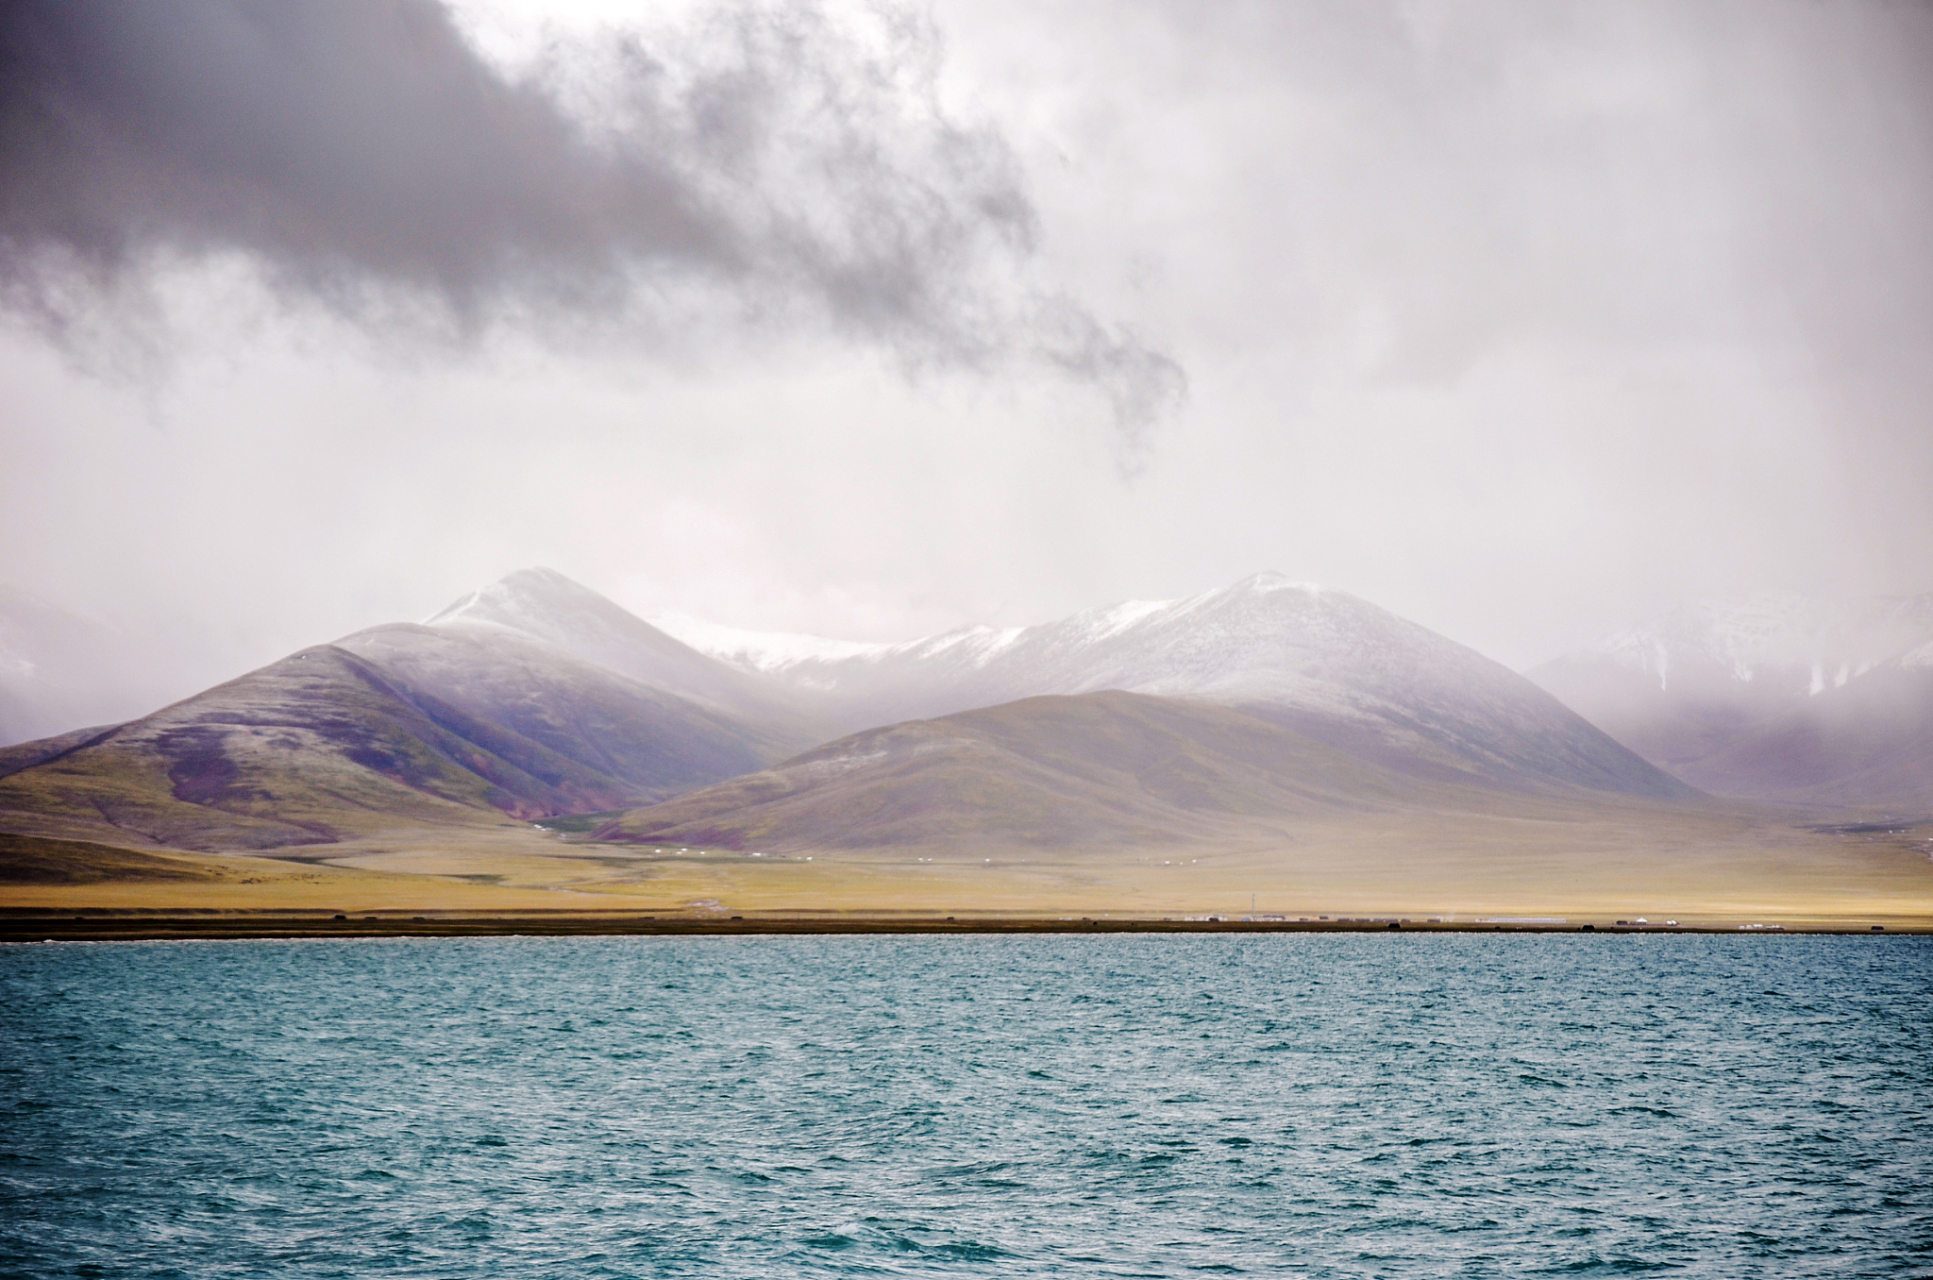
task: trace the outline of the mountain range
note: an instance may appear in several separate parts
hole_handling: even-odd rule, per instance
[[[136,720],[0,748],[0,833],[139,848],[299,855],[427,830],[478,832],[560,819],[597,844],[808,854],[813,850],[923,850],[922,859],[1030,851],[1282,846],[1315,823],[1327,830],[1485,814],[1500,821],[1695,811],[1712,804],[1695,786],[1844,804],[1924,793],[1926,650],[1880,653],[1893,639],[1843,649],[1844,678],[1819,655],[1800,683],[1794,665],[1726,669],[1719,658],[1745,653],[1663,628],[1526,677],[1355,596],[1263,574],[1179,601],[1124,603],[1034,627],[972,628],[896,645],[748,633],[670,617],[655,626],[551,570],[522,570],[417,623],[376,626],[298,653]],[[1553,693],[1590,687],[1650,689],[1656,679],[1671,734],[1608,716],[1608,734]],[[1861,761],[1852,786],[1819,786],[1819,768],[1785,744],[1796,697],[1822,754]],[[1730,722],[1709,707],[1726,679],[1749,686]],[[1879,620],[1910,641],[1922,615],[1909,602]],[[1681,740],[1702,751],[1691,768],[1670,753]]]
[[[1839,601],[1768,593],[1690,604],[1528,672],[1530,678],[1637,753],[1689,783],[1714,794],[1804,805],[1852,807],[1916,815],[1933,811],[1933,594]]]
[[[847,729],[863,729],[1043,696],[1119,690],[1235,708],[1399,772],[1436,779],[1481,781],[1507,787],[1563,786],[1679,798],[1690,790],[1631,755],[1553,698],[1498,663],[1359,598],[1266,573],[1180,601],[1124,603],[1035,627],[972,628],[898,645],[815,647],[788,636],[763,645],[755,634],[686,626],[685,638],[718,658],[815,699]]]
[[[0,749],[0,829],[33,834],[208,850],[316,845],[401,824],[470,824],[614,808],[655,800],[775,762],[825,737],[779,690],[766,699],[732,668],[689,650],[558,575],[533,570],[463,601],[427,624],[378,626],[299,653],[133,722]],[[624,664],[659,678],[650,684],[509,621],[516,603],[534,609],[542,602],[552,622],[592,649],[629,621],[636,633]]]

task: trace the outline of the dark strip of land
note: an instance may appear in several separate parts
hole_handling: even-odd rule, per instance
[[[565,912],[488,916],[364,916],[341,918],[290,913],[246,914],[62,915],[48,912],[0,917],[0,942],[340,938],[533,936],[884,935],[888,934],[993,935],[1160,933],[1193,934],[1356,933],[1683,934],[1817,934],[1888,936],[1933,934],[1933,928],[1919,920],[1877,925],[1861,922],[1755,924],[1686,922],[1678,925],[1617,923],[1604,921],[1435,921],[1368,919],[1291,921],[1230,918],[1071,918],[1061,917],[778,914],[724,917],[671,914],[596,915]]]

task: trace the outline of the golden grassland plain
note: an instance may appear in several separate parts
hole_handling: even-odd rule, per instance
[[[817,851],[761,856],[723,850],[571,842],[529,827],[413,827],[265,856],[137,850],[28,837],[0,837],[0,913],[172,912],[457,913],[468,915],[669,913],[719,919],[784,915],[1177,918],[1215,914],[1477,920],[1494,917],[1664,921],[1933,926],[1933,825],[1833,832],[1750,811],[1710,810],[1669,819],[1634,805],[1626,819],[1393,814],[1297,824],[1274,838],[1181,845],[1040,850],[961,847]]]

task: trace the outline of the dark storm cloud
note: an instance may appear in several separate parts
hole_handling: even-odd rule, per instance
[[[0,10],[0,284],[7,306],[74,350],[104,312],[125,316],[155,304],[148,282],[157,268],[243,257],[286,297],[310,298],[386,335],[400,327],[469,337],[505,322],[556,335],[606,323],[662,343],[698,318],[753,330],[817,324],[847,338],[886,345],[912,364],[981,367],[1026,357],[1098,385],[1130,428],[1148,422],[1182,385],[1175,364],[1071,304],[1014,282],[1035,237],[1035,213],[1011,152],[997,134],[950,121],[932,92],[937,39],[926,25],[888,15],[871,47],[808,7],[725,9],[655,43],[630,35],[553,49],[530,70],[512,75],[482,59],[435,0],[16,0]]]

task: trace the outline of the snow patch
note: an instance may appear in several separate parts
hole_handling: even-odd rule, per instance
[[[462,618],[473,610],[480,604],[483,592],[475,591],[467,594],[443,609],[423,620],[421,625],[430,626],[439,626]]]
[[[1287,591],[1296,591],[1312,596],[1321,596],[1325,589],[1319,584],[1291,579],[1279,572],[1270,570],[1257,573],[1229,588],[1208,593],[1210,595],[1239,594],[1243,593],[1266,594]]]
[[[801,633],[753,631],[700,620],[681,613],[669,612],[650,615],[644,620],[701,653],[757,671],[774,672],[808,661],[835,661],[876,656],[901,647],[886,643],[847,641]]]
[[[1099,640],[1118,634],[1132,627],[1137,623],[1172,606],[1174,601],[1128,601],[1093,612],[1088,634],[1092,639]]]
[[[1026,629],[1019,627],[997,629],[977,628],[969,646],[971,650],[970,661],[977,666],[984,666],[1010,647],[1021,638]]]

